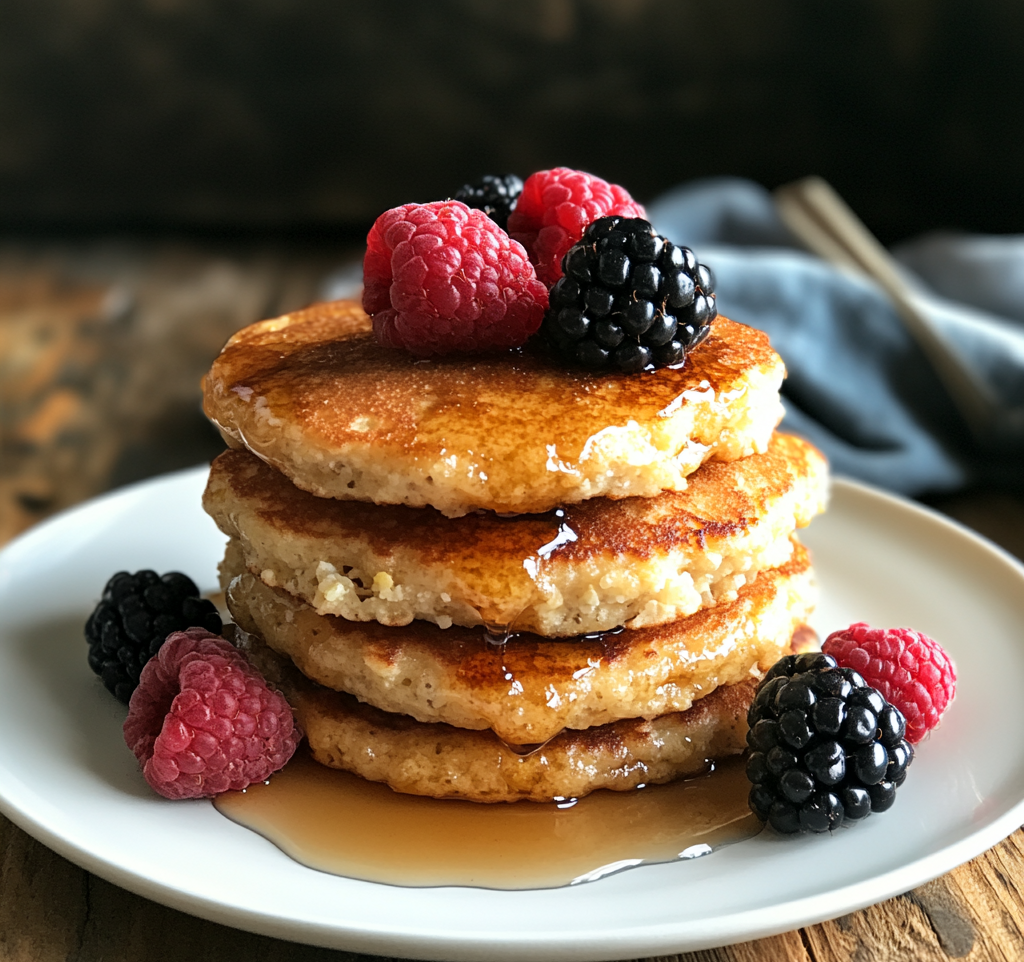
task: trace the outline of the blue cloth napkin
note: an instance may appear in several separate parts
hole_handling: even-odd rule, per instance
[[[978,482],[1024,489],[1024,437],[1005,437],[996,442],[978,443],[885,293],[874,282],[842,271],[803,251],[778,216],[769,192],[751,181],[723,177],[684,184],[646,206],[657,232],[691,248],[716,273],[718,309],[722,314],[767,332],[788,367],[783,393],[786,415],[782,426],[806,437],[827,453],[834,471],[909,495],[952,491]],[[958,332],[965,349],[982,358],[992,355],[990,334],[994,329],[1014,350],[998,349],[998,370],[993,362],[992,374],[1024,393],[1024,237],[976,237],[947,234],[929,236],[898,247],[893,254],[936,293],[990,313],[988,325],[965,320]]]

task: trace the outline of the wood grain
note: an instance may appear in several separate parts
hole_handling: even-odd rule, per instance
[[[317,299],[329,275],[352,251],[287,252],[134,245],[128,248],[84,244],[74,247],[11,245],[0,247],[0,543],[49,514],[124,481],[204,460],[221,447],[199,413],[198,379],[228,335],[243,324]],[[253,935],[194,918],[121,890],[61,858],[0,816],[0,962],[179,962],[307,962],[366,958]],[[995,848],[943,877],[901,896],[841,918],[769,939],[664,958],[664,962],[937,962],[950,959],[1013,962],[1024,958],[1024,832],[1019,831]],[[933,502],[935,506],[988,535],[1019,555],[1024,554],[1024,499],[988,492],[974,492]]]
[[[50,514],[119,484],[211,459],[223,446],[201,414],[199,380],[228,336],[241,326],[315,301],[331,271],[353,256],[352,249],[294,250],[285,256],[267,248],[232,251],[172,245],[44,245],[37,248],[9,245],[0,248],[0,543]]]

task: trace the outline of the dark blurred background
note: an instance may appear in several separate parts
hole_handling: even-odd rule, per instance
[[[241,326],[339,292],[336,269],[359,259],[365,232],[380,211],[401,203],[443,198],[482,173],[530,172],[555,165],[577,166],[624,185],[642,202],[692,177],[727,174],[749,177],[770,188],[811,173],[826,177],[886,244],[944,226],[978,232],[1024,232],[1024,4],[1012,0],[434,0],[0,0],[0,542],[53,512],[113,486],[208,459],[222,444],[199,409],[199,379],[226,338]],[[1024,526],[1024,503],[1008,502],[997,527],[1015,510]]]
[[[555,164],[584,168],[625,185],[642,201],[683,180],[709,174],[742,174],[770,187],[812,172],[828,178],[886,243],[938,226],[1000,233],[1024,228],[1024,195],[1018,184],[1024,161],[1024,6],[1016,0],[550,0],[384,0],[3,0],[0,4],[0,230],[132,230],[355,236],[389,205],[440,198],[482,172],[530,171]]]

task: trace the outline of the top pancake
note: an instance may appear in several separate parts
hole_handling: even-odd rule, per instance
[[[432,507],[453,518],[481,508],[504,513],[535,513],[594,497],[654,496],[664,490],[684,490],[687,476],[709,458],[727,461],[764,451],[782,412],[778,392],[785,368],[764,334],[721,317],[682,368],[627,375],[567,370],[536,351],[423,360],[376,344],[368,317],[355,302],[339,300],[252,325],[232,336],[204,380],[204,409],[233,447],[248,447],[303,489],[321,497]]]

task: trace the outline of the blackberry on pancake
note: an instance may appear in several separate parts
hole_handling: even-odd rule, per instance
[[[713,273],[704,265],[698,264],[693,252],[655,233],[650,223],[642,218],[605,216],[590,223],[579,242],[569,250],[562,261],[563,275],[550,291],[550,306],[541,331],[565,360],[596,370],[614,369],[630,373],[679,363],[706,337],[716,313]]]
[[[523,181],[513,173],[503,176],[485,175],[473,182],[464,185],[454,194],[454,199],[461,201],[471,207],[481,210],[504,230],[507,226],[508,217],[514,209],[523,188]]]

